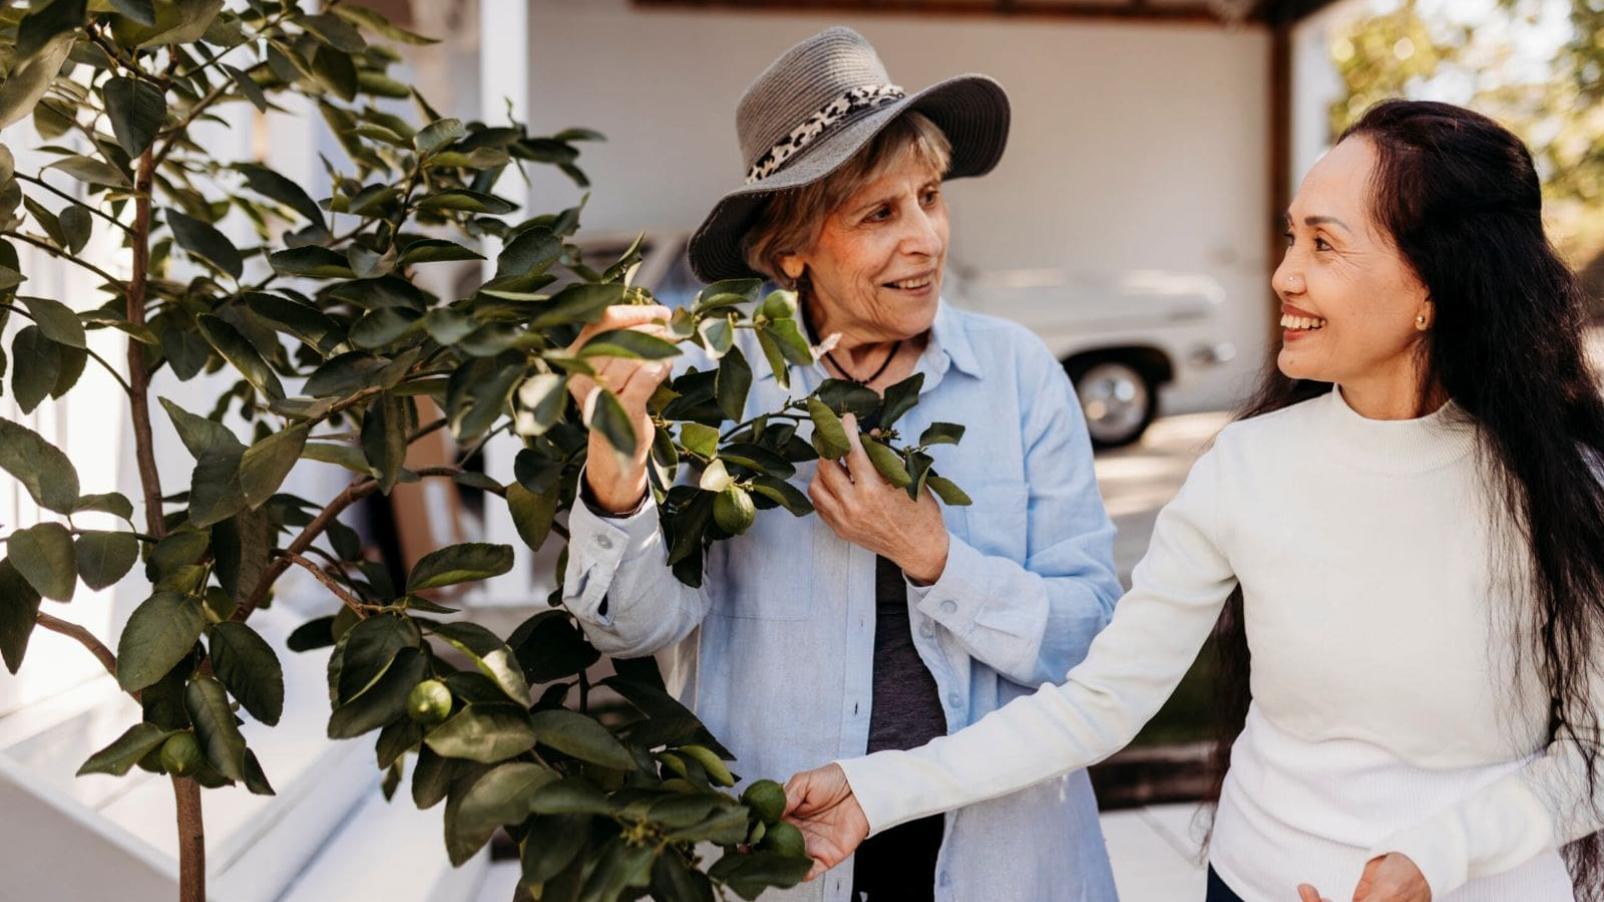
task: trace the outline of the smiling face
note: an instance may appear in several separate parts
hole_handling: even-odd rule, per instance
[[[904,153],[827,214],[811,249],[781,258],[781,267],[791,278],[805,271],[811,286],[808,303],[818,305],[810,317],[822,335],[839,331],[847,344],[866,344],[913,338],[929,329],[935,317],[949,235],[947,208],[941,192],[941,175],[912,151]]]
[[[1433,308],[1426,289],[1371,211],[1371,182],[1377,161],[1376,148],[1367,138],[1357,137],[1340,142],[1308,172],[1288,212],[1288,249],[1271,282],[1282,303],[1283,344],[1277,360],[1280,371],[1291,378],[1342,384],[1346,395],[1358,390],[1393,398],[1418,395],[1421,342],[1432,323]]]

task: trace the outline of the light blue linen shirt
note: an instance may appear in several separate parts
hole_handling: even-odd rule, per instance
[[[1062,367],[1035,335],[1008,321],[955,309],[942,302],[917,370],[926,376],[918,406],[897,423],[902,435],[916,437],[934,420],[966,425],[960,445],[934,447],[935,467],[973,497],[973,506],[942,509],[951,540],[948,561],[940,579],[926,588],[908,584],[908,610],[919,655],[934,677],[952,733],[1042,684],[1061,682],[1109,620],[1121,589],[1112,562],[1113,529],[1097,490],[1089,441],[1079,406]],[[777,778],[865,751],[869,733],[876,606],[874,553],[840,539],[818,516],[796,518],[779,509],[763,511],[747,534],[711,547],[702,589],[684,586],[670,573],[656,506],[649,498],[640,511],[624,518],[601,518],[581,504],[573,507],[564,600],[597,649],[620,658],[658,654],[669,687],[738,758],[736,770],[747,778]],[[1092,791],[1083,770],[1026,790],[949,813],[937,866],[936,899],[954,902],[1106,902],[1117,898]],[[759,373],[747,401],[747,417],[779,409],[788,399],[808,394],[827,376],[821,366],[791,367],[791,391],[780,388],[747,331],[742,330],[743,351]],[[848,902],[852,884],[851,859],[820,879],[764,898]],[[805,463],[791,482],[805,491],[817,463]],[[678,366],[711,366],[693,351]]]

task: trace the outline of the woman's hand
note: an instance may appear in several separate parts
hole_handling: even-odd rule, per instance
[[[808,854],[816,862],[805,879],[812,880],[850,856],[868,835],[869,825],[861,807],[857,802],[843,771],[838,765],[831,764],[824,767],[796,774],[786,784],[787,807],[785,817],[799,828],[804,837]]]
[[[597,504],[608,512],[619,513],[630,510],[639,504],[647,489],[646,463],[655,429],[646,410],[647,401],[672,369],[668,362],[606,357],[590,359],[596,378],[576,375],[569,380],[569,390],[583,411],[598,383],[610,390],[619,398],[635,430],[638,445],[632,454],[622,459],[598,430],[590,431],[586,465],[586,481]],[[586,326],[568,349],[569,353],[575,353],[596,334],[617,329],[634,329],[659,335],[672,312],[660,305],[617,305],[607,308],[599,322]]]
[[[904,490],[893,486],[880,475],[861,445],[856,417],[848,412],[842,419],[851,448],[840,464],[820,459],[808,492],[819,516],[840,538],[893,560],[911,580],[923,584],[935,583],[945,569],[950,541],[937,502],[927,488],[916,502]]]
[[[1366,865],[1354,892],[1353,902],[1430,902],[1432,895],[1429,884],[1416,864],[1406,855],[1394,852],[1371,859]],[[1321,897],[1313,886],[1305,884],[1299,886],[1300,902],[1330,902]]]

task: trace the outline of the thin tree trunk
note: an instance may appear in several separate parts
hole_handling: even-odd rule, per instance
[[[148,533],[158,539],[165,535],[160,479],[155,459],[148,396],[149,376],[142,342],[129,339],[127,357],[129,370],[130,408],[135,440],[136,456],[144,503]],[[200,786],[192,778],[172,776],[178,836],[180,902],[206,902],[206,858]],[[126,317],[131,324],[144,325],[149,271],[152,185],[155,160],[153,150],[147,149],[139,160],[136,175],[135,219],[131,229],[132,271],[126,295]]]

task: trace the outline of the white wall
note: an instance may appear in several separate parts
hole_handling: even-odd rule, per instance
[[[1009,149],[998,169],[983,179],[952,183],[955,260],[990,267],[1063,267],[1084,275],[1150,269],[1207,273],[1222,282],[1231,300],[1227,337],[1243,350],[1231,372],[1171,408],[1230,403],[1232,383],[1258,368],[1267,335],[1266,299],[1267,37],[1263,30],[969,18],[642,10],[623,0],[530,0],[531,127],[538,133],[583,124],[608,134],[609,143],[586,147],[580,162],[597,184],[585,217],[586,229],[693,228],[723,191],[739,184],[744,170],[734,135],[734,107],[749,81],[786,47],[830,24],[850,24],[874,42],[896,82],[913,91],[952,74],[978,70],[999,79],[1010,91],[1015,111]],[[579,193],[559,176],[541,171],[533,193],[536,212],[569,204]]]

